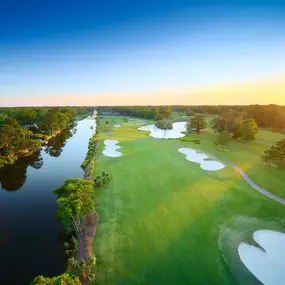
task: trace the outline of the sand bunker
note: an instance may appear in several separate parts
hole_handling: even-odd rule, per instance
[[[121,128],[121,125],[117,124],[115,124],[114,127],[117,128]]]
[[[264,250],[255,246],[243,243],[239,244],[238,251],[239,255],[243,263],[255,276],[258,279],[265,285],[279,285],[284,284],[285,276],[285,234],[279,232],[268,230],[259,230],[254,233],[253,238]]]
[[[105,140],[104,142],[105,146],[105,150],[103,150],[103,154],[106,156],[111,157],[118,157],[122,156],[122,153],[116,150],[120,148],[120,146],[116,145],[119,141],[115,140]]]
[[[169,130],[165,130],[157,128],[154,124],[149,125],[138,128],[138,130],[146,131],[150,131],[150,136],[154,138],[168,139],[172,139],[184,137],[186,135],[181,132],[186,131],[187,123],[188,122],[175,122],[177,123],[173,123],[173,129]]]
[[[209,158],[210,157],[204,154],[200,153],[199,154],[196,150],[189,148],[180,148],[178,151],[181,153],[186,155],[186,159],[192,162],[199,163],[201,168],[205,170],[212,171],[216,171],[224,168],[226,166],[222,163],[214,160],[205,160]]]

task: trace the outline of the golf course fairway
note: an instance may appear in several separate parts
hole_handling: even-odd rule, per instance
[[[94,176],[102,171],[109,172],[112,178],[107,186],[97,189],[95,203],[99,218],[99,224],[93,244],[94,252],[97,258],[96,284],[124,285],[145,284],[165,285],[170,284],[188,285],[193,284],[261,284],[241,261],[238,254],[238,247],[241,242],[253,243],[253,231],[265,229],[285,232],[284,226],[285,206],[270,199],[251,188],[229,164],[219,171],[204,171],[199,164],[187,161],[178,149],[188,147],[204,153],[211,158],[210,153],[219,153],[215,148],[213,134],[207,130],[199,136],[201,145],[177,140],[152,139],[147,131],[138,131],[136,120],[125,122],[123,117],[101,117],[100,138],[100,145],[96,155]],[[259,156],[266,145],[251,143],[247,146],[241,143],[235,142],[229,152],[219,154],[243,167],[247,165],[254,177],[257,177]],[[103,154],[105,140],[119,140],[121,157],[108,157]],[[271,183],[271,189],[280,195],[281,179],[277,169],[270,169],[267,178],[275,171],[276,180]],[[107,120],[120,124],[122,128],[115,128],[103,124]],[[269,182],[263,177],[258,182],[265,188]],[[151,124],[151,121],[145,121],[145,125]],[[256,147],[254,152],[250,149]],[[236,155],[239,148],[240,154]]]

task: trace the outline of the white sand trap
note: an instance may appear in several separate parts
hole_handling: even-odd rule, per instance
[[[122,156],[122,153],[116,150],[122,147],[115,145],[120,141],[114,140],[105,140],[104,142],[105,146],[105,150],[103,150],[103,154],[106,156],[111,157],[118,157]]]
[[[238,248],[238,252],[241,259],[244,264],[255,276],[258,279],[265,285],[281,285],[285,284],[285,234],[279,232],[268,230],[259,230],[254,233],[253,238],[264,250],[260,249],[255,246],[241,243]]]
[[[207,155],[200,153],[199,154],[196,150],[189,148],[181,148],[177,150],[179,151],[179,152],[186,155],[186,159],[192,162],[199,163],[201,168],[205,170],[212,171],[216,171],[224,168],[225,166],[224,164],[218,161],[212,160],[205,160],[209,158]]]
[[[138,128],[138,130],[146,131],[150,131],[150,136],[154,138],[168,139],[172,139],[184,137],[186,135],[181,132],[186,131],[187,123],[188,122],[175,122],[177,123],[173,123],[173,129],[169,130],[165,130],[157,128],[155,124],[153,124],[145,126]]]
[[[114,127],[117,128],[121,128],[122,126],[118,124],[115,124]]]

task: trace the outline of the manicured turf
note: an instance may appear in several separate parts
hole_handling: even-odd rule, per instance
[[[97,268],[96,284],[153,284],[157,285],[176,284],[258,284],[241,264],[237,255],[237,246],[240,241],[249,240],[254,228],[268,228],[281,229],[282,227],[277,221],[284,219],[285,207],[263,196],[251,188],[229,167],[217,172],[204,172],[198,164],[189,162],[177,150],[182,146],[204,149],[212,152],[216,152],[213,133],[205,131],[200,137],[202,141],[201,145],[173,140],[162,140],[150,138],[147,133],[138,131],[136,123],[131,121],[124,123],[122,118],[115,118],[116,124],[122,124],[123,128],[114,128],[109,132],[107,127],[101,128],[100,139],[118,139],[123,156],[118,158],[109,158],[102,155],[103,143],[101,143],[96,159],[96,173],[105,170],[111,173],[112,179],[108,186],[97,190],[96,206],[99,216],[99,225],[94,242],[94,251],[98,259]],[[256,157],[266,146],[254,143],[249,145],[234,143],[230,148],[231,152],[220,153],[244,167],[248,166],[246,170],[255,169],[255,163],[260,162]],[[233,227],[240,235],[234,241],[230,233]],[[237,225],[236,220],[247,220]],[[109,119],[103,117],[102,122]],[[277,179],[274,185],[279,185]],[[258,169],[255,173],[257,177]]]

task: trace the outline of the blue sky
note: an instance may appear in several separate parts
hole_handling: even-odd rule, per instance
[[[120,94],[131,92],[145,92],[145,103],[151,103],[147,91],[152,90],[183,88],[193,89],[211,85],[244,82],[285,74],[285,2],[279,1],[169,1],[64,1],[40,1],[0,0],[0,99],[0,103],[13,104],[18,101],[24,103],[26,98],[63,98],[67,96],[79,96],[94,94],[94,103],[99,102],[106,93],[114,93],[114,102],[120,103]]]

